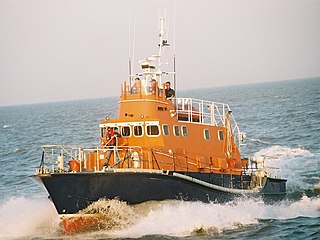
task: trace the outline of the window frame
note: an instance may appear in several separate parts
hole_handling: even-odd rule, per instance
[[[217,134],[218,136],[218,140],[220,141],[224,141],[224,131],[222,130],[218,130]],[[222,135],[222,139],[221,137]],[[220,136],[220,134],[221,134],[221,135]]]
[[[188,137],[188,130],[187,126],[183,125],[181,127],[181,136],[186,137]],[[184,128],[185,130],[186,131],[183,130]]]
[[[211,134],[209,129],[205,128],[203,131],[203,134],[204,140],[209,141],[210,141],[211,137]]]
[[[130,138],[132,134],[132,131],[130,130],[132,130],[130,126],[131,125],[123,125],[125,126],[121,126],[121,136],[124,138]],[[123,130],[124,128],[128,128],[129,130],[129,135],[123,135]]]
[[[145,127],[146,136],[151,137],[156,137],[160,136],[161,132],[160,129],[159,124],[147,124]],[[150,127],[157,127],[158,131],[158,134],[157,135],[149,134],[148,132],[148,128]]]
[[[174,125],[173,128],[173,132],[175,137],[180,137],[181,133],[180,135],[180,129],[179,125]]]
[[[162,127],[162,131],[164,136],[169,136],[170,134],[170,129],[168,125],[167,124],[163,124]],[[167,128],[167,132],[163,129],[166,127]]]
[[[144,129],[142,125],[134,125],[133,128],[133,136],[138,137],[143,137],[144,133]],[[141,135],[136,135],[135,133],[135,129],[136,127],[140,127],[141,129]]]
[[[106,138],[106,135],[107,131],[106,127],[101,127],[100,130],[100,138]]]

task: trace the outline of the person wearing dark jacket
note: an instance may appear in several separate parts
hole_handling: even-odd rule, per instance
[[[170,100],[174,97],[175,97],[175,92],[172,88],[171,90],[171,84],[168,80],[165,84],[165,92],[166,98]]]

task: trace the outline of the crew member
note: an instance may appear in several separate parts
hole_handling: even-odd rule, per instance
[[[154,95],[156,92],[156,90],[157,84],[155,79],[152,79],[151,81],[151,85],[149,89],[149,92]]]
[[[141,82],[140,78],[136,77],[138,78],[135,78],[135,82],[133,86],[132,85],[131,93],[134,94],[140,93],[141,86]]]
[[[172,88],[171,90],[171,84],[168,80],[165,84],[165,92],[166,98],[170,100],[174,97],[175,97],[175,92]]]
[[[113,128],[109,127],[108,126],[106,136],[107,144],[106,142],[105,146],[108,146],[107,156],[106,157],[106,161],[104,165],[105,167],[108,166],[108,163],[112,153],[114,152],[114,162],[115,164],[118,163],[119,157],[118,152],[116,147],[117,145],[117,138],[121,136],[120,135],[117,131],[116,133]]]

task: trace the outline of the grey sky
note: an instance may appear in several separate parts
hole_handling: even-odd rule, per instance
[[[158,13],[160,8],[166,14],[169,32],[168,39],[176,53],[178,89],[184,89],[301,78],[320,76],[320,0],[262,0],[221,1],[207,0],[178,0],[174,1],[146,0],[93,0],[89,1],[77,0],[72,1],[62,0],[0,0],[0,105],[7,105],[114,96],[119,95],[121,83],[128,78],[129,41],[132,48],[134,38],[134,56],[136,71],[138,60],[157,53]]]

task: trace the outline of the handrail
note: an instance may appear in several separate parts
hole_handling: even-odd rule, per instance
[[[47,164],[51,165],[51,172],[65,172],[67,162],[63,160],[66,158],[69,160],[74,160],[78,161],[80,166],[79,171],[81,172],[87,163],[90,153],[96,153],[96,159],[95,166],[99,166],[100,157],[99,154],[104,154],[110,151],[126,151],[124,157],[117,162],[116,162],[111,166],[113,167],[125,162],[129,159],[132,161],[141,161],[143,154],[143,149],[139,146],[123,146],[99,147],[90,146],[86,147],[82,146],[76,146],[54,145],[42,145],[43,155],[39,169],[37,169],[37,173],[46,173],[50,172],[49,168],[45,166]],[[100,171],[99,167],[96,167],[95,171]],[[133,153],[136,152],[136,155]]]
[[[173,100],[175,104],[176,108],[175,110],[177,114],[187,114],[187,119],[182,119],[181,121],[197,122],[198,123],[214,126],[225,126],[225,121],[226,113],[232,113],[232,112],[228,104],[221,103],[203,100],[190,98],[175,98]],[[199,120],[191,117],[199,117]]]
[[[228,114],[232,128],[231,131],[235,137],[236,143],[239,149],[243,142],[244,133],[241,132],[230,107],[228,104],[221,103],[204,100],[189,98],[174,98],[173,101],[175,105],[175,114],[177,114],[179,121],[183,122],[187,122],[212,126],[217,126],[226,127],[226,118]]]
[[[231,171],[236,172],[241,172],[241,175],[261,175],[262,173],[269,177],[277,178],[281,178],[280,174],[280,170],[276,163],[278,159],[265,156],[261,156],[259,157],[249,157],[247,165],[241,169],[230,169]],[[207,162],[199,161],[195,158],[185,157],[185,155],[171,153],[171,154],[166,151],[159,149],[152,149],[153,154],[161,155],[168,158],[170,158],[173,160],[170,162],[166,161],[162,161],[159,159],[157,159],[157,164],[166,165],[170,168],[171,166],[175,166],[183,171],[187,171],[191,168],[196,166],[200,164],[202,169],[206,169],[211,172],[214,171],[221,171],[222,169],[213,166]],[[181,161],[177,166],[176,158],[185,158],[185,161]],[[256,160],[259,159],[259,161]]]
[[[80,167],[78,172],[82,172],[88,158],[88,152],[106,153],[110,148],[74,146],[54,145],[42,145],[43,155],[40,166],[35,173],[40,174],[54,172],[64,172],[68,171],[66,167],[67,161],[64,161],[64,156],[70,160],[74,160],[79,161]],[[215,171],[221,171],[222,169],[213,167],[209,163],[186,157],[185,156],[185,161],[177,161],[178,157],[180,159],[184,158],[184,155],[175,154],[166,152],[159,149],[151,149],[152,157],[152,161],[155,161],[158,170],[177,169],[188,172],[190,169],[194,169],[200,163],[201,169],[205,169],[210,172]],[[277,165],[276,159],[266,156],[261,156],[259,157],[247,158],[248,164],[241,169],[229,169],[233,172],[240,171],[242,175],[249,175],[261,177],[266,176],[276,178],[281,178],[278,166]],[[144,163],[148,162],[148,160],[143,158],[143,149],[139,146],[119,146],[111,150],[116,151],[126,151],[124,156],[112,165],[109,166],[112,168],[117,167],[115,168],[134,169],[150,169],[148,168],[144,168]],[[164,156],[171,161],[163,161],[160,159],[156,159],[155,154]],[[96,155],[97,165],[95,166],[99,166],[99,154]],[[93,171],[100,172],[104,169],[97,168]],[[51,165],[51,172],[46,165],[46,163]],[[135,161],[139,161],[139,165],[135,165]],[[128,161],[126,167],[122,165]],[[160,164],[163,169],[160,169]]]

